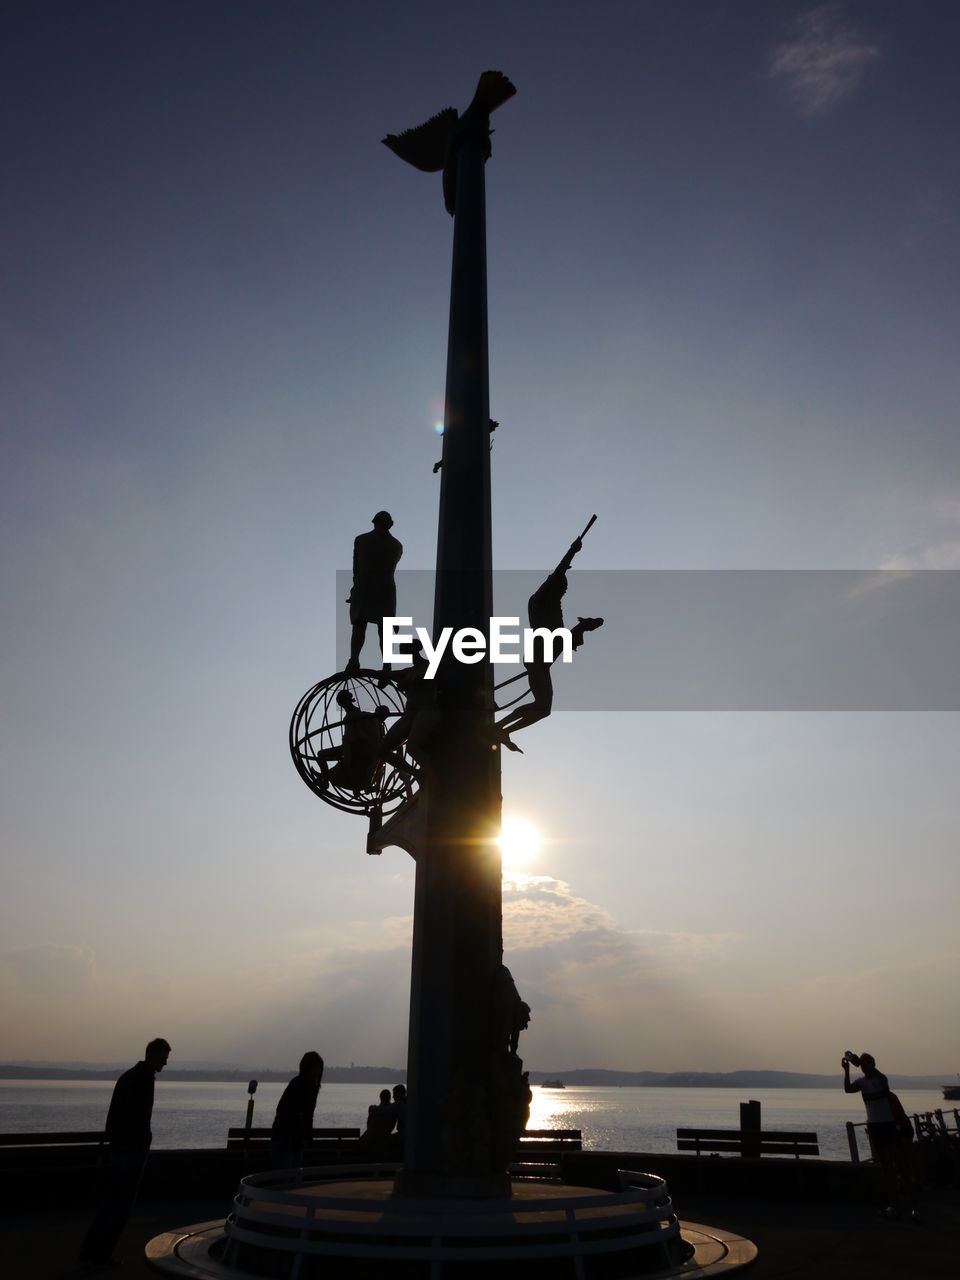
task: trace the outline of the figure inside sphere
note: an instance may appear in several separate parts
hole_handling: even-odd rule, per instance
[[[390,532],[393,522],[391,515],[385,511],[378,511],[373,518],[373,529],[355,538],[353,556],[353,585],[347,601],[350,605],[351,636],[350,657],[344,670],[344,674],[354,674],[360,670],[360,658],[368,623],[376,623],[382,659],[383,651],[383,618],[396,614],[396,586],[394,574],[403,550],[402,545]]]
[[[336,695],[336,702],[343,712],[341,745],[321,750],[316,757],[321,769],[321,781],[324,791],[329,783],[358,794],[373,787],[375,776],[380,766],[379,756],[385,732],[384,722],[389,714],[388,708],[381,705],[374,711],[362,711],[349,691],[345,689]],[[329,769],[327,761],[336,762]]]

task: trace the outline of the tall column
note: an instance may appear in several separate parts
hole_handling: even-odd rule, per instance
[[[503,1159],[496,1058],[498,982],[501,962],[500,756],[492,743],[493,671],[487,658],[473,666],[452,661],[437,675],[443,723],[431,747],[430,777],[420,796],[426,808],[424,844],[417,857],[408,1063],[409,1092],[404,1167],[396,1185],[399,1194],[454,1195],[501,1195],[510,1193]],[[492,578],[484,176],[489,141],[485,127],[465,130],[456,138],[456,197],[433,637],[444,627],[476,627],[489,642]]]

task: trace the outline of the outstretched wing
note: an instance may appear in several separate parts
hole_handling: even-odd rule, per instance
[[[450,107],[441,111],[419,126],[404,131],[398,135],[389,134],[382,140],[395,154],[421,171],[436,172],[443,168],[449,142],[457,125],[458,113],[455,108]]]
[[[488,115],[516,94],[516,88],[504,74],[495,70],[488,70],[481,74],[474,97],[466,113],[480,113]]]

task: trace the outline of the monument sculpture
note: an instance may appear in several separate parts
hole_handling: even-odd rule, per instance
[[[369,815],[371,852],[397,842],[416,857],[416,872],[405,1152],[398,1193],[503,1196],[511,1187],[506,1172],[527,1118],[530,1094],[518,1050],[517,992],[507,999],[502,958],[499,755],[495,739],[493,674],[488,660],[471,666],[447,660],[428,682],[420,654],[408,669],[361,671],[360,657],[368,624],[376,624],[383,656],[383,617],[396,613],[394,571],[402,553],[387,512],[378,512],[372,530],[354,543],[350,657],[342,673],[321,682],[302,699],[291,724],[291,752],[304,781],[327,802]],[[484,72],[466,112],[449,107],[422,125],[383,139],[390,150],[420,170],[443,173],[444,204],[455,220],[433,631],[475,627],[487,635],[493,606],[490,518],[490,433],[487,351],[484,166],[490,154],[490,114],[516,92],[504,74]]]
[[[533,660],[524,663],[532,702],[519,706],[497,722],[497,740],[513,752],[522,750],[512,740],[510,734],[533,724],[551,714],[553,699],[551,668],[553,659],[546,654],[544,641],[540,639]],[[562,601],[567,589],[567,573],[575,556],[582,548],[582,540],[597,518],[593,515],[580,536],[576,538],[555,569],[530,597],[528,603],[528,620],[531,628],[553,631],[564,626]],[[582,645],[584,634],[603,626],[603,618],[578,616],[577,624],[571,629],[572,645],[574,651]]]
[[[532,1097],[517,1050],[531,1015],[504,960],[502,943],[500,746],[513,731],[550,713],[553,688],[546,654],[534,658],[527,671],[534,704],[497,722],[489,639],[493,618],[484,192],[484,166],[491,153],[489,115],[516,92],[504,74],[487,71],[463,115],[449,107],[417,128],[383,139],[397,155],[423,171],[442,171],[444,203],[455,219],[434,613],[434,650],[443,628],[474,628],[488,641],[481,661],[441,660],[431,680],[423,652],[405,669],[361,670],[359,662],[367,625],[378,624],[381,642],[401,548],[383,511],[355,545],[350,658],[343,671],[318,682],[300,700],[290,726],[290,750],[302,780],[326,803],[369,818],[368,853],[397,844],[415,857],[416,869],[404,1153],[401,1168],[330,1166],[247,1175],[242,1181],[229,1218],[160,1235],[147,1247],[148,1259],[173,1275],[237,1275],[346,1277],[397,1274],[432,1280],[470,1275],[583,1275],[686,1274],[729,1257],[732,1237],[687,1225],[685,1240],[662,1177],[620,1169],[616,1185],[572,1185],[540,1165],[514,1165]],[[567,571],[582,542],[582,534],[528,603],[531,622],[561,621]],[[581,618],[574,630],[577,642],[603,619]]]
[[[353,584],[349,598],[351,627],[350,658],[344,670],[346,674],[356,674],[360,668],[360,657],[368,624],[376,624],[382,656],[383,652],[383,618],[396,614],[396,587],[394,574],[403,550],[402,545],[389,531],[394,522],[388,511],[379,511],[373,516],[373,530],[355,538],[353,554]]]
[[[395,1186],[400,1195],[505,1196],[511,1191],[507,1170],[527,1121],[531,1094],[518,1050],[520,1035],[531,1014],[502,959],[500,744],[519,751],[509,734],[550,714],[553,694],[549,660],[541,654],[525,666],[533,701],[497,721],[492,666],[488,660],[468,665],[445,659],[431,680],[422,650],[408,667],[360,670],[366,626],[376,624],[384,659],[383,619],[396,613],[395,570],[403,548],[390,532],[392,517],[383,510],[373,517],[373,529],[354,542],[350,656],[343,671],[309,690],[293,715],[289,744],[301,777],[321,799],[370,818],[369,852],[398,843],[417,859],[408,1058],[409,1093],[404,1161]],[[484,164],[491,154],[489,114],[515,94],[514,86],[500,72],[482,74],[472,102],[462,115],[450,107],[419,126],[383,140],[392,151],[421,171],[442,172],[445,207],[455,218],[433,628],[475,628],[488,639],[493,608],[489,437],[497,425],[489,416],[487,336]],[[528,603],[531,627],[559,627],[569,567],[595,517]],[[581,617],[573,630],[575,646],[604,620]]]

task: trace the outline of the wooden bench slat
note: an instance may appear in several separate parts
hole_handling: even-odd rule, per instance
[[[701,1150],[740,1152],[742,1145],[739,1140],[715,1140],[708,1142],[702,1142],[696,1139],[678,1139],[677,1146],[679,1150]]]
[[[62,1145],[103,1145],[106,1141],[106,1134],[101,1131],[68,1131],[66,1132],[0,1134],[0,1147],[19,1146]]]
[[[541,1129],[535,1130],[527,1129],[521,1134],[521,1138],[547,1138],[557,1140],[582,1140],[582,1132],[578,1129]]]
[[[533,1153],[543,1153],[578,1152],[582,1150],[582,1143],[573,1140],[565,1142],[557,1143],[546,1140],[535,1140],[519,1143],[518,1152],[525,1155]]]
[[[696,1150],[741,1151],[743,1144],[739,1139],[719,1139],[706,1142],[691,1138],[692,1139],[678,1139],[677,1145],[679,1150]],[[792,1153],[797,1150],[805,1154],[817,1154],[819,1149],[818,1143],[794,1142],[790,1141],[782,1142],[771,1141],[760,1144],[760,1150],[765,1153],[780,1152]]]
[[[814,1156],[819,1155],[819,1145],[817,1144],[769,1143],[764,1145],[761,1149],[761,1154],[807,1155]]]
[[[272,1134],[271,1128],[266,1127],[258,1128],[230,1127],[228,1131],[228,1140],[249,1141],[270,1141]],[[312,1138],[341,1138],[346,1139],[359,1138],[361,1132],[360,1128],[313,1128],[312,1133]]]
[[[678,1128],[676,1132],[678,1138],[721,1139],[735,1137],[739,1139],[742,1131],[735,1128],[707,1129],[685,1128]]]
[[[714,1129],[677,1128],[677,1137],[707,1139],[740,1138],[744,1136],[755,1137],[759,1134],[760,1140],[818,1142],[817,1132],[784,1131],[778,1130],[742,1130],[734,1128]]]

